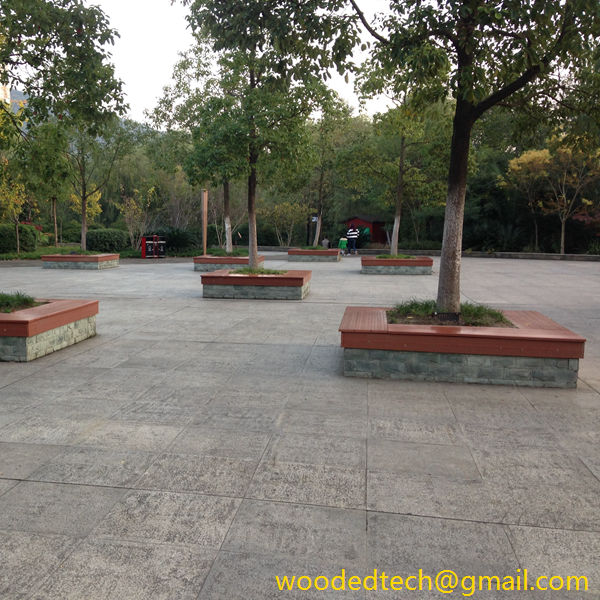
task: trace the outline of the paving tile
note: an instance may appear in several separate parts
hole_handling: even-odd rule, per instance
[[[566,485],[574,485],[581,481],[591,484],[598,483],[581,460],[560,450],[536,447],[517,449],[495,449],[487,450],[473,449],[473,456],[484,479],[490,481],[503,482],[507,484],[524,485],[546,484],[559,486]]]
[[[0,479],[0,496],[17,485],[19,482],[18,480],[6,479]]]
[[[495,505],[501,509],[502,516],[499,522],[510,524],[555,528],[600,530],[600,485],[591,480],[566,484],[547,482],[514,483],[500,481],[488,482],[488,489]]]
[[[344,508],[365,508],[366,483],[364,470],[319,464],[306,464],[290,462],[265,462],[260,464],[249,488],[247,493],[248,497],[328,506]]]
[[[449,445],[462,444],[462,434],[457,425],[449,423],[441,423],[428,421],[424,422],[402,418],[376,417],[369,417],[369,437],[389,439],[408,442],[427,443]]]
[[[218,549],[242,500],[236,499],[185,493],[134,491],[116,505],[106,518],[93,531],[92,536],[96,537],[145,542],[196,545]]]
[[[559,450],[561,443],[560,437],[548,427],[540,426],[525,427],[517,429],[513,429],[506,427],[490,427],[475,425],[467,423],[461,426],[462,436],[464,443],[473,448],[483,449],[516,450],[522,448],[526,450],[530,448],[540,447]]]
[[[260,432],[265,432],[267,433],[275,431],[279,428],[282,418],[282,412],[265,409],[241,408],[217,408],[213,410],[208,407],[199,412],[193,420],[191,424],[211,428],[237,431]]]
[[[2,567],[0,571],[0,597],[15,600],[29,598],[31,594],[49,574],[55,570],[79,542],[78,538],[56,535],[41,535],[18,531],[10,532],[0,531],[0,563]]]
[[[178,454],[187,454],[217,456],[239,459],[260,460],[271,436],[267,433],[234,431],[230,430],[218,430],[207,427],[189,427],[178,437],[170,448],[170,452]]]
[[[284,576],[293,577],[308,576],[314,578],[324,575],[332,578],[340,574],[345,564],[341,557],[339,567],[328,565],[325,569],[322,564],[298,557],[264,555],[251,552],[238,552],[220,551],[202,589],[198,600],[247,600],[252,599],[277,600],[283,597],[293,600],[335,600],[341,597],[340,592],[331,589],[320,591],[313,589],[305,591],[297,589],[281,591],[276,578],[279,577],[279,584],[283,585]],[[365,600],[364,591],[351,591],[347,589],[342,595],[349,600]],[[307,585],[305,581],[300,581],[302,587]]]
[[[366,465],[366,440],[359,438],[333,436],[300,434],[286,432],[273,437],[265,453],[264,462],[295,462],[308,464],[338,466],[359,469],[364,469]]]
[[[69,485],[32,482],[21,482],[0,497],[0,530],[21,531],[78,536],[85,536],[123,495],[125,491],[113,488]]]
[[[281,429],[286,432],[291,432],[299,434],[365,438],[367,434],[367,426],[366,419],[361,415],[342,413],[330,414],[296,410],[285,410],[282,414]]]
[[[367,478],[367,506],[368,510],[394,513],[490,522],[500,522],[505,513],[497,501],[495,502],[487,485],[482,480],[455,480],[440,476],[433,476],[422,473],[409,473],[373,472],[369,471]]]
[[[72,399],[67,396],[53,399],[38,406],[32,411],[39,417],[70,419],[74,418],[79,420],[86,419],[92,420],[101,417],[108,417],[120,409],[124,405],[124,400],[116,400],[109,398],[100,398],[96,399],[86,398],[76,398]]]
[[[143,398],[127,404],[114,413],[113,418],[117,420],[139,423],[147,423],[171,425],[184,425],[190,421],[198,409],[197,406],[182,406],[172,403],[168,400],[156,401],[147,401]]]
[[[99,423],[97,419],[58,418],[34,416],[29,416],[0,429],[0,441],[4,442],[59,445],[71,444],[94,428]]]
[[[433,475],[458,480],[480,480],[480,474],[468,448],[456,446],[402,442],[384,439],[370,439],[368,443],[368,471],[373,472],[388,472],[400,474],[408,473]]]
[[[49,577],[34,596],[35,600],[84,598],[88,600],[147,600],[151,598],[175,600],[196,600],[214,557],[214,552],[199,548],[114,541],[93,539],[84,541],[69,557],[58,572]]]
[[[0,477],[4,478],[25,479],[34,471],[60,453],[65,451],[63,446],[28,444],[6,443],[0,442]]]
[[[335,566],[344,561],[348,568],[365,566],[366,520],[366,512],[358,510],[348,510],[292,504],[244,500],[234,519],[223,545],[223,550],[234,552],[246,552],[260,555],[283,556],[307,560],[325,566],[331,563]]]
[[[245,391],[234,391],[220,390],[211,400],[209,405],[211,411],[235,409],[245,409],[271,411],[276,410],[280,410],[285,406],[287,399],[285,391],[255,391],[251,390]]]
[[[257,461],[253,460],[241,460],[218,456],[170,454],[162,454],[152,465],[137,483],[136,487],[142,489],[155,489],[169,491],[194,491],[202,493],[239,497],[243,496],[256,469]]]
[[[84,436],[80,437],[77,441],[77,445],[81,446],[111,449],[132,450],[137,450],[151,452],[158,452],[168,447],[182,430],[184,425],[173,426],[168,425],[102,420]]]
[[[519,566],[503,527],[499,525],[432,518],[376,513],[368,513],[368,530],[369,568],[376,568],[401,575],[418,574],[420,568],[424,574],[434,575],[439,571],[452,568],[459,576],[514,573]]]
[[[130,486],[137,481],[157,456],[151,453],[127,450],[114,450],[98,448],[88,448],[72,447],[55,456],[30,475],[30,479],[40,481],[89,485],[124,487]]]
[[[544,575],[556,575],[564,577],[573,576],[585,576],[588,580],[588,590],[592,593],[600,593],[600,564],[598,560],[600,553],[600,532],[576,531],[569,531],[554,529],[523,527],[516,527],[512,526],[507,528],[510,540],[516,554],[523,568],[527,568],[532,578]]]

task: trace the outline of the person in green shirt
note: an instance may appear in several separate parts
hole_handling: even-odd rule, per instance
[[[341,250],[341,254],[345,256],[346,252],[348,241],[346,237],[341,237],[338,244],[338,248]]]

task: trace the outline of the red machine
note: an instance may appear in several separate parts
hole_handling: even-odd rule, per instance
[[[141,247],[142,251],[142,258],[166,258],[166,242],[164,238],[157,235],[154,235],[150,237],[142,237],[142,243]]]

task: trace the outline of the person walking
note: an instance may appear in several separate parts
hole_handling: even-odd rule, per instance
[[[348,254],[357,254],[357,248],[356,246],[359,235],[359,231],[356,227],[353,222],[347,232],[346,236],[348,240]]]

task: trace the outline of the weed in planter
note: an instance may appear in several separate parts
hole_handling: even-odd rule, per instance
[[[261,268],[256,268],[244,267],[246,268],[237,269],[230,272],[232,274],[237,274],[260,275],[278,275],[288,273],[284,270],[277,270]]]
[[[398,254],[394,255],[388,254],[381,254],[376,256],[377,259],[411,259],[415,258],[415,256],[403,254]]]
[[[17,292],[15,293],[0,293],[0,312],[6,313],[10,313],[14,311],[41,305],[41,302],[36,302],[34,298],[21,292]]]
[[[438,317],[436,303],[432,300],[418,300],[412,299],[397,305],[387,312],[388,323],[395,324],[399,323],[408,324],[455,325],[487,327],[513,327],[512,323],[499,311],[486,306],[469,303],[462,303],[458,323],[449,321],[443,318]]]

